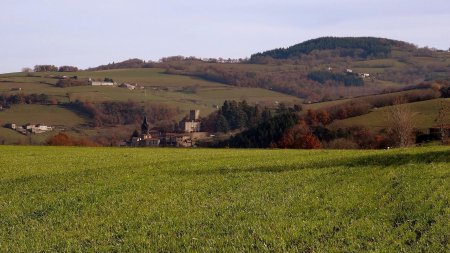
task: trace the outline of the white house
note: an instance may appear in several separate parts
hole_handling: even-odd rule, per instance
[[[89,79],[89,84],[93,86],[113,86],[117,83],[111,82],[99,81],[95,81],[90,78]]]

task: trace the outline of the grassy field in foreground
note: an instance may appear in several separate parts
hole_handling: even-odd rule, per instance
[[[450,237],[450,149],[446,147],[432,147],[401,150],[361,151],[240,150],[226,149],[140,149],[30,147],[0,146],[0,252],[80,251],[145,251],[149,252],[212,251],[238,252],[247,251],[351,252],[362,251],[399,252],[449,252]]]

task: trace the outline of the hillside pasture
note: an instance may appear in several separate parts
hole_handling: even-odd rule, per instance
[[[193,77],[181,75],[171,75],[165,74],[163,69],[145,68],[147,69],[127,69],[100,71],[59,72],[39,73],[33,73],[33,77],[26,77],[25,73],[8,74],[0,75],[0,88],[0,92],[11,94],[22,92],[27,94],[34,93],[45,93],[62,102],[67,102],[77,100],[96,102],[107,101],[126,101],[162,103],[177,107],[186,111],[193,108],[201,109],[205,115],[215,110],[214,106],[222,104],[224,100],[246,100],[251,103],[260,103],[275,106],[277,101],[290,104],[302,102],[299,98],[260,88],[244,88],[212,82]],[[132,91],[116,87],[100,87],[84,86],[61,88],[56,87],[49,83],[46,76],[57,75],[76,76],[80,78],[89,78],[98,79],[111,78],[120,84],[121,82],[138,83],[146,88]],[[26,78],[24,83],[7,81],[14,79]],[[21,87],[20,91],[11,91]]]
[[[61,125],[71,127],[86,123],[86,119],[71,111],[63,107],[55,105],[31,105],[24,104],[20,105],[15,105],[8,109],[0,112],[0,126],[6,123],[10,123],[23,124],[30,123],[37,124],[41,123],[49,125]]]
[[[412,110],[415,114],[414,120],[418,129],[424,130],[433,126],[437,124],[436,120],[438,113],[439,107],[439,103],[443,100],[450,104],[450,99],[434,99],[432,100],[422,101],[408,104]],[[337,121],[332,124],[338,127],[347,126],[345,127],[358,125],[367,127],[373,129],[378,130],[389,127],[389,123],[387,119],[388,113],[390,106],[374,109],[369,113],[364,115]]]

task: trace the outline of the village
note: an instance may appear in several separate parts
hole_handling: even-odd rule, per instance
[[[200,132],[201,128],[200,115],[200,110],[190,110],[188,118],[180,121],[179,124],[179,131],[175,132],[164,132],[157,128],[150,128],[147,118],[145,116],[141,128],[141,133],[134,133],[131,139],[122,143],[121,146],[140,147],[195,147],[197,141],[210,137],[208,132]]]
[[[165,132],[155,127],[151,129],[146,116],[141,125],[141,132],[135,132],[131,138],[120,143],[120,146],[139,147],[195,147],[197,142],[198,141],[209,137],[209,132],[201,132],[200,110],[190,110],[189,116],[179,122],[177,131],[171,132]],[[55,130],[54,127],[41,124],[30,124],[20,125],[13,123],[7,123],[3,127],[16,131],[21,134],[25,135],[46,133]]]

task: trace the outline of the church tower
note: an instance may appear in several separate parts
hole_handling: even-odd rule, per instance
[[[141,126],[141,133],[144,135],[148,135],[149,133],[149,125],[147,117],[145,115],[144,120]]]

